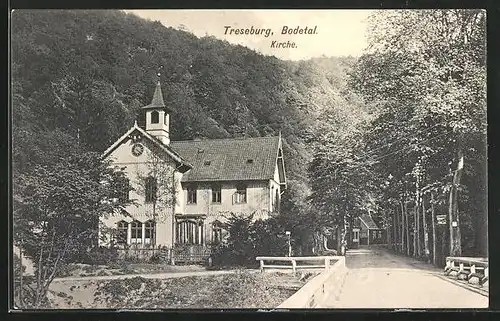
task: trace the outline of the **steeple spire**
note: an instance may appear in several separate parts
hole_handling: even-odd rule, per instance
[[[165,104],[163,98],[160,81],[158,80],[153,96],[151,103],[149,107],[165,107]]]
[[[160,69],[164,66],[160,66],[157,75],[157,83],[153,97],[151,102],[150,107],[165,107],[165,106],[162,93],[160,79],[161,74]]]

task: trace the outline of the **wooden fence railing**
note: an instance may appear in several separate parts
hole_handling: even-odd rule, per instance
[[[302,257],[266,257],[260,256],[255,259],[260,262],[260,271],[263,272],[265,268],[286,269],[291,269],[295,273],[297,269],[303,269],[320,268],[329,269],[332,260],[337,260],[340,258],[336,256],[324,256]],[[265,264],[266,260],[268,262],[289,262],[291,265]],[[298,265],[297,262],[314,262],[314,264],[304,264]]]
[[[444,271],[446,276],[456,271],[457,277],[461,278],[461,276],[469,282],[474,278],[478,278],[478,283],[481,285],[488,281],[489,271],[488,258],[457,257],[446,257],[446,265]]]

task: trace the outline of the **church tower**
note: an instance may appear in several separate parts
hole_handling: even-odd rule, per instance
[[[145,111],[146,127],[146,132],[160,140],[163,144],[167,145],[170,143],[169,132],[169,114],[170,110],[165,106],[161,89],[161,85],[159,79],[158,80],[151,103],[148,105],[141,108]]]

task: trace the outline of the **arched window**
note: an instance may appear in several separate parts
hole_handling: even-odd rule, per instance
[[[151,123],[154,124],[158,124],[159,122],[159,112],[157,111],[152,111],[151,114]]]
[[[145,244],[154,244],[155,232],[155,222],[152,220],[148,220],[150,221],[145,222]]]
[[[138,221],[133,221],[131,224],[131,243],[142,243],[142,223]]]
[[[145,200],[147,202],[152,202],[156,201],[157,191],[157,183],[156,179],[150,176],[146,178],[145,187],[145,193],[146,191]]]
[[[127,242],[128,223],[124,221],[119,221],[117,224],[117,235],[116,240],[117,244],[126,244]]]
[[[176,240],[177,244],[203,244],[204,236],[203,221],[182,220],[184,221],[177,222],[176,227]]]

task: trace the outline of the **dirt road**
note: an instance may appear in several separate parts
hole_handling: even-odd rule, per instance
[[[395,255],[380,247],[349,250],[346,256],[346,265],[348,269],[348,273],[339,295],[328,297],[323,308],[388,308],[392,309],[403,308],[418,309],[441,308],[488,308],[488,296],[473,291],[465,286],[460,286],[456,281],[452,281],[443,276],[442,270],[434,268],[429,265],[410,258]]]

